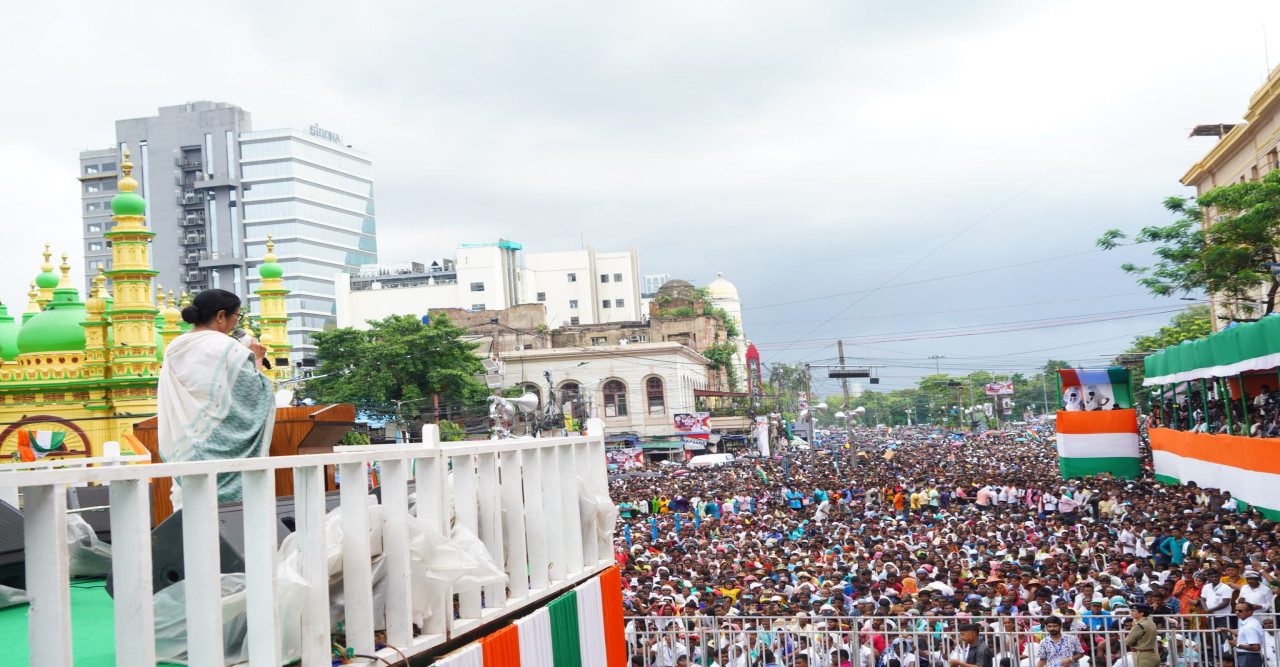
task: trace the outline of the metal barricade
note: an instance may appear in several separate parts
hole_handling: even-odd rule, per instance
[[[839,667],[847,661],[856,667],[949,667],[952,658],[968,663],[968,648],[961,643],[959,627],[971,622],[979,625],[979,639],[990,647],[994,656],[992,667],[1037,667],[1040,644],[1046,635],[1041,625],[1042,617],[1020,616],[970,616],[961,615],[853,616],[631,616],[626,619],[628,657],[639,656],[644,667],[676,667],[682,655],[689,665],[736,667],[796,666],[802,654],[812,667]],[[1226,642],[1233,636],[1225,631],[1235,625],[1232,616],[1158,615],[1151,616],[1157,627],[1159,664],[1171,667],[1235,667],[1236,653]],[[1132,653],[1123,644],[1133,622],[1128,615],[1098,616],[1065,617],[1063,632],[1078,640],[1085,655],[1074,667],[1137,667]],[[1267,638],[1262,650],[1265,667],[1278,666],[1276,613],[1258,614]]]

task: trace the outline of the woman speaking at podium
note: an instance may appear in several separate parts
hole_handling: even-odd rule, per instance
[[[192,329],[173,340],[165,349],[158,387],[158,443],[162,458],[167,462],[243,458],[267,455],[275,414],[272,382],[262,371],[266,348],[251,338],[243,337],[244,343],[231,336],[242,320],[240,297],[220,288],[199,292],[181,314],[183,320],[193,325]],[[241,501],[241,475],[237,473],[218,474],[218,501]],[[171,495],[175,511],[181,508],[181,487],[175,477]]]

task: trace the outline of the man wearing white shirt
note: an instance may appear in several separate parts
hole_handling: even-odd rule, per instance
[[[1126,522],[1119,536],[1119,541],[1123,555],[1134,555],[1137,537],[1131,529],[1131,525]]]
[[[1207,582],[1202,589],[1201,596],[1203,606],[1207,613],[1211,615],[1214,628],[1227,628],[1229,624],[1229,619],[1232,612],[1231,607],[1232,596],[1234,589],[1222,582],[1218,571],[1211,569],[1206,571]]]
[[[1251,570],[1246,570],[1243,576],[1247,583],[1239,589],[1238,601],[1246,602],[1253,606],[1254,610],[1265,612],[1272,608],[1274,594],[1269,587],[1261,585],[1261,578],[1258,572]]]
[[[1235,613],[1239,619],[1239,630],[1229,630],[1235,637],[1227,642],[1236,652],[1237,667],[1263,667],[1263,658],[1261,653],[1265,640],[1265,634],[1259,620],[1253,617],[1253,607],[1245,602],[1241,602],[1236,605]]]

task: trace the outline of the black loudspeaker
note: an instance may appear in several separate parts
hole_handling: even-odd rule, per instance
[[[82,517],[95,532],[98,538],[107,543],[111,543],[110,508],[110,487],[106,485],[93,486],[71,487],[67,488],[67,508]]]
[[[185,579],[182,513],[180,509],[169,517],[153,530],[151,535],[152,547],[153,593]],[[220,570],[223,574],[244,572],[244,523],[241,502],[219,504],[219,538]],[[288,526],[277,517],[276,528],[277,547],[291,531]],[[109,573],[106,585],[107,594],[113,595],[113,576]]]
[[[25,525],[22,513],[7,502],[0,501],[0,585],[21,589],[25,589]]]
[[[282,525],[290,532],[296,532],[296,511],[295,500],[293,496],[283,496],[277,498],[277,507],[276,514]],[[331,491],[326,493],[325,498],[326,513],[337,507],[340,503],[340,491]]]

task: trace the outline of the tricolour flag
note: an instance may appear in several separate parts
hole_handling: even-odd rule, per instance
[[[1151,442],[1156,479],[1168,484],[1187,484],[1193,482],[1202,488],[1215,488],[1231,492],[1238,502],[1247,503],[1260,511],[1268,520],[1280,520],[1280,455],[1271,439],[1192,433],[1162,428],[1149,430]]]
[[[1133,404],[1129,370],[1123,367],[1111,367],[1098,369],[1059,369],[1059,374],[1061,382],[1063,406],[1065,411],[1086,411],[1124,409],[1132,408]]]
[[[33,462],[51,453],[67,453],[64,444],[65,432],[59,431],[38,431],[25,429],[18,432],[18,450],[21,462]]]
[[[600,575],[587,581],[525,617],[515,620],[513,625],[480,640],[484,667],[626,667],[626,655],[620,573],[616,567],[611,567]],[[461,651],[435,664],[441,667],[471,667],[472,654]]]
[[[756,472],[764,483],[767,484],[769,483],[769,479],[767,474],[760,465],[756,465]]]
[[[1070,478],[1107,473],[1120,477],[1135,478],[1140,472],[1138,429],[1135,410],[1129,409],[1086,412],[1073,412],[1061,411],[1057,413],[1057,445],[1062,478]]]

